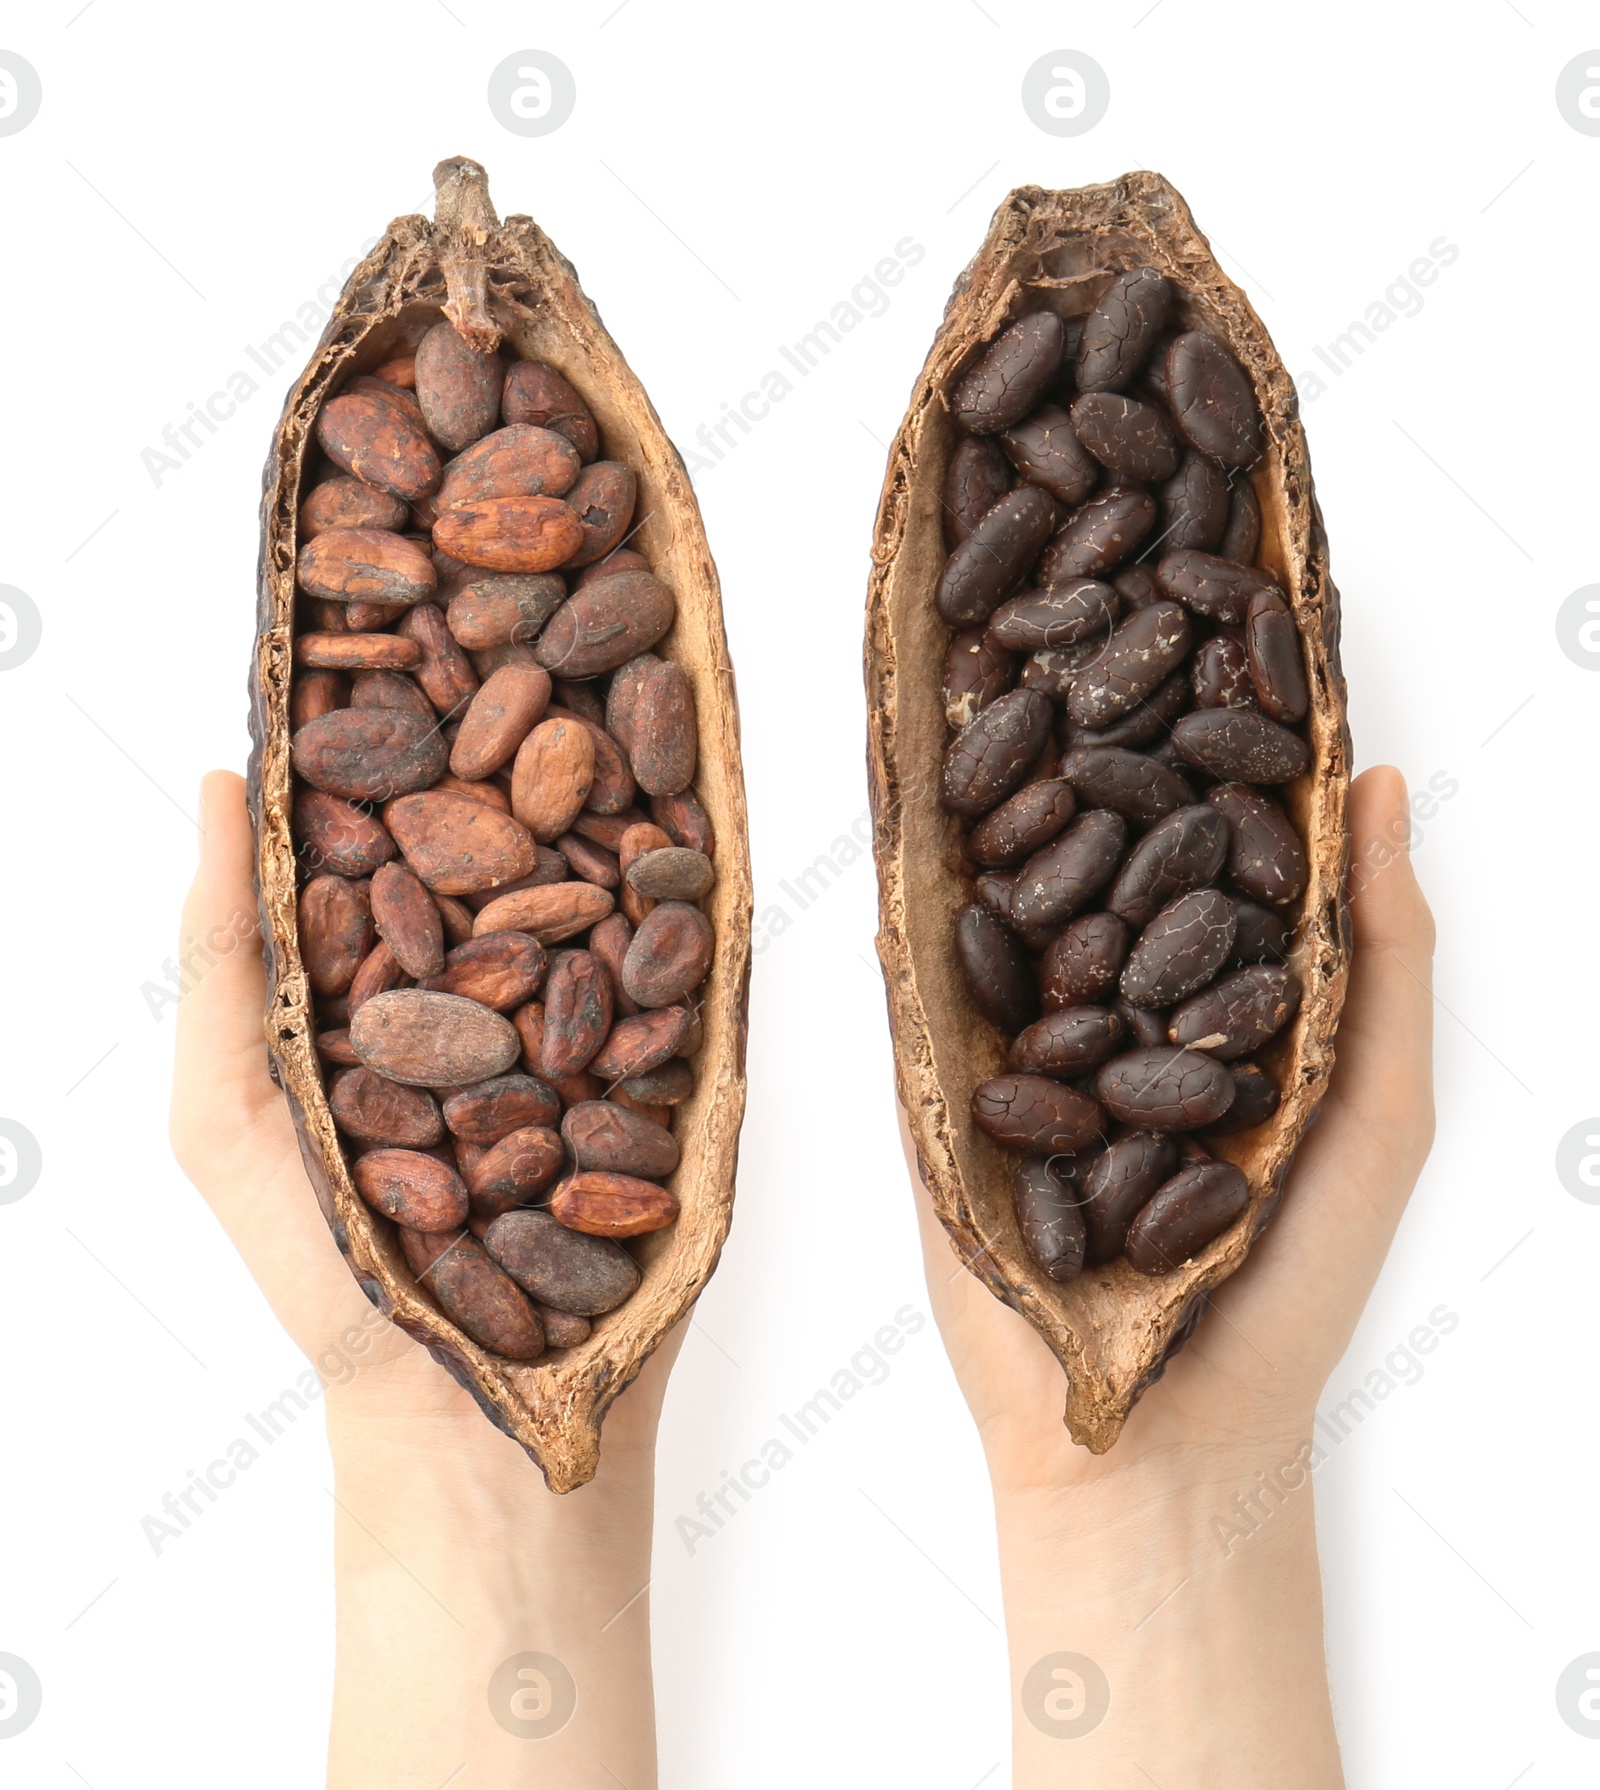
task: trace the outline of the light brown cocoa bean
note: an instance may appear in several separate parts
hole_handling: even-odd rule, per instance
[[[564,376],[543,362],[529,360],[512,363],[505,375],[502,394],[501,413],[506,423],[524,423],[548,428],[568,438],[585,464],[593,460],[598,452],[599,430],[587,405]]]
[[[468,704],[450,757],[451,773],[462,779],[482,779],[510,760],[544,711],[550,697],[550,677],[540,666],[504,666],[487,679]]]
[[[626,918],[637,928],[655,907],[655,901],[628,882],[628,871],[635,860],[652,851],[670,848],[671,841],[664,831],[652,822],[642,822],[626,829],[618,848],[619,868],[623,879],[619,894],[619,904]]]
[[[359,1066],[360,1060],[350,1043],[348,1027],[333,1027],[317,1033],[315,1043],[318,1052],[328,1063],[341,1067]]]
[[[296,663],[304,667],[352,671],[375,670],[403,670],[420,662],[421,654],[415,643],[395,635],[344,632],[303,634],[296,638],[294,655]]]
[[[653,1183],[632,1176],[601,1171],[581,1171],[562,1181],[551,1196],[550,1212],[565,1228],[594,1236],[620,1238],[641,1235],[666,1228],[678,1218],[679,1203],[671,1193]]]
[[[465,942],[473,936],[474,912],[466,904],[456,898],[435,893],[432,897],[441,917],[446,945],[453,946]]]
[[[364,529],[400,530],[407,518],[407,506],[401,499],[373,488],[351,475],[341,473],[327,479],[315,486],[301,505],[299,513],[299,531],[303,541],[331,530]]]
[[[633,936],[633,925],[623,913],[612,913],[592,928],[588,947],[591,953],[605,965],[612,982],[614,1012],[620,1016],[630,1016],[639,1012],[639,1007],[623,989],[621,977],[622,965]]]
[[[526,876],[493,889],[474,892],[467,897],[467,904],[474,913],[502,895],[570,880],[570,868],[560,853],[549,847],[536,846],[536,858],[534,869]]]
[[[439,489],[432,500],[438,514],[461,503],[520,496],[562,496],[578,477],[582,466],[575,449],[560,433],[530,425],[508,425],[478,440],[446,465]]]
[[[510,1133],[488,1149],[464,1173],[474,1212],[493,1217],[528,1203],[559,1176],[565,1157],[559,1134],[543,1126],[527,1126]]]
[[[603,814],[590,809],[583,810],[573,823],[572,831],[613,851],[619,851],[622,840],[630,828],[645,821],[647,817],[635,807],[612,814]]]
[[[415,355],[404,355],[392,359],[375,368],[371,377],[396,387],[415,390]]]
[[[303,671],[294,679],[290,707],[290,725],[296,733],[307,723],[349,705],[350,681],[342,674],[329,671]]]
[[[353,1067],[334,1077],[329,1090],[329,1107],[340,1128],[362,1142],[416,1150],[442,1142],[446,1130],[437,1102],[427,1090],[396,1083],[363,1067]]]
[[[296,561],[298,587],[310,597],[343,602],[360,601],[410,605],[431,599],[437,587],[437,574],[429,555],[413,542],[395,533],[375,528],[348,528],[323,531],[304,544]]]
[[[714,883],[715,875],[711,862],[703,853],[670,846],[645,853],[633,859],[626,874],[629,887],[638,894],[653,900],[695,902],[706,894]]]
[[[375,996],[400,987],[409,979],[388,945],[380,938],[362,961],[349,988],[347,999],[347,1017],[353,1017],[366,1002]]]
[[[546,711],[546,719],[569,719],[582,726],[588,733],[595,750],[593,778],[584,807],[598,814],[620,813],[632,806],[637,794],[636,784],[620,746],[602,723],[553,701]],[[573,689],[572,685],[559,681],[557,688]]]
[[[350,1020],[351,1043],[364,1065],[394,1080],[435,1089],[471,1085],[504,1073],[516,1060],[521,1050],[516,1029],[501,1015],[460,996],[415,988],[397,989],[372,996]]]
[[[574,581],[574,588],[581,588],[601,577],[624,571],[650,571],[650,564],[644,555],[630,548],[619,547],[599,560],[583,568]]]
[[[373,924],[368,886],[336,875],[319,875],[300,892],[298,917],[301,954],[313,992],[324,997],[347,992],[363,959],[373,946]]]
[[[441,476],[441,460],[420,424],[411,420],[402,408],[368,392],[350,392],[329,399],[319,413],[316,430],[319,445],[335,465],[376,489],[410,502],[422,497],[436,488]]]
[[[620,887],[621,875],[616,855],[570,831],[555,841],[555,846],[568,863],[573,876],[613,891]]]
[[[667,833],[674,844],[702,852],[708,857],[715,859],[715,833],[711,822],[693,789],[686,789],[676,793],[650,798],[651,818]]]
[[[605,1082],[634,1077],[658,1066],[677,1054],[690,1035],[691,1015],[686,1007],[675,1006],[656,1009],[617,1019],[605,1042],[590,1063],[590,1071]]]
[[[418,643],[423,657],[413,674],[439,715],[452,715],[468,701],[479,687],[479,679],[466,655],[449,631],[443,612],[435,604],[425,603],[414,607],[399,624],[398,633]]]
[[[539,573],[569,563],[584,539],[584,528],[574,510],[561,498],[537,496],[491,499],[460,504],[442,513],[433,527],[434,543],[466,564],[504,572]]]
[[[407,975],[418,978],[434,975],[442,969],[444,961],[443,922],[439,911],[423,882],[410,867],[387,862],[374,874],[371,886],[372,923]]]
[[[513,1281],[494,1264],[475,1237],[460,1233],[420,1233],[401,1228],[399,1234],[406,1257],[420,1284],[430,1293],[443,1312],[480,1345],[511,1361],[533,1361],[543,1354],[547,1335],[536,1307]]]
[[[678,1166],[680,1151],[677,1141],[665,1127],[619,1104],[614,1099],[586,1103],[569,1109],[561,1121],[561,1132],[579,1170],[597,1170],[653,1179],[669,1176]]]
[[[510,814],[509,794],[497,783],[486,779],[466,779],[447,773],[434,785],[432,793],[457,795],[495,809],[504,814]]]
[[[295,732],[290,746],[294,768],[311,786],[330,794],[378,802],[429,786],[446,767],[446,747],[436,731],[419,717],[400,711],[339,709],[309,721]]]
[[[553,1088],[546,1081],[529,1074],[508,1073],[451,1094],[443,1103],[442,1119],[457,1139],[486,1149],[518,1129],[530,1126],[554,1128],[561,1118],[561,1103]]]
[[[559,719],[543,721],[528,734],[517,751],[513,772],[512,811],[539,842],[547,843],[569,830],[587,798],[594,778],[595,745],[586,727],[575,720]]]
[[[430,327],[419,344],[412,364],[416,395],[424,421],[435,440],[451,450],[463,449],[493,428],[498,416],[503,364],[493,351],[472,348],[450,321],[442,320]]]
[[[654,646],[671,627],[677,606],[670,590],[650,574],[631,570],[600,579],[569,596],[546,625],[535,648],[539,662],[553,673],[570,678],[585,678],[609,671]]]
[[[468,1214],[468,1190],[456,1171],[418,1150],[384,1148],[365,1153],[352,1164],[352,1177],[362,1198],[379,1212],[412,1230],[423,1232],[453,1231],[460,1228]]]
[[[389,709],[405,711],[419,716],[432,725],[436,722],[435,713],[425,694],[415,680],[400,670],[370,669],[357,672],[351,682],[350,707],[357,709]],[[414,646],[414,642],[407,641],[402,644]]]
[[[507,1013],[527,1002],[545,977],[547,962],[544,948],[526,932],[506,931],[479,935],[446,953],[443,970],[420,983],[428,991],[469,998],[497,1012]]]
[[[545,945],[561,942],[588,928],[611,912],[615,902],[610,892],[586,882],[570,881],[519,890],[498,896],[478,911],[474,924],[476,935],[505,930],[529,932]]]
[[[412,869],[430,889],[446,895],[460,895],[499,887],[528,875],[536,862],[534,838],[518,820],[483,802],[456,794],[427,790],[389,803],[383,812],[386,825]]]
[[[558,607],[566,600],[566,585],[559,574],[478,573],[448,597],[447,620],[451,633],[465,649],[477,650],[532,642]]]
[[[629,736],[626,746],[630,766],[639,787],[652,796],[665,796],[687,789],[695,774],[697,749],[697,731],[693,692],[683,668],[675,662],[651,658],[639,678],[629,714]]]
[[[574,1347],[588,1340],[593,1328],[588,1319],[536,1302],[534,1306],[543,1324],[548,1348],[553,1350]]]

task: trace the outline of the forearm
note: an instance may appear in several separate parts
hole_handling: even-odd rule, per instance
[[[328,1780],[332,1790],[435,1790],[451,1781],[497,1790],[613,1790],[618,1782],[644,1790],[656,1783],[648,1611],[652,1458],[648,1450],[610,1450],[597,1481],[563,1497],[553,1496],[521,1453],[487,1484],[464,1471],[455,1452],[416,1435],[396,1441],[346,1433],[330,1411],[336,1470],[337,1663]],[[541,1655],[558,1662],[563,1673],[517,1655]]]
[[[1172,1790],[1336,1790],[1343,1784],[1324,1664],[1321,1591],[1307,1455],[1291,1442],[1257,1451],[1213,1456],[1172,1473],[1145,1463],[1090,1487],[996,1495],[1013,1683],[1015,1785],[1021,1790],[1136,1786]],[[1058,1653],[1082,1656],[1099,1668],[1105,1689],[1073,1660],[1042,1663]]]

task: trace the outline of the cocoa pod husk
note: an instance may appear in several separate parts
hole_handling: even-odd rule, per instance
[[[1293,385],[1251,303],[1222,271],[1179,194],[1159,175],[1139,172],[1105,185],[1060,193],[1026,186],[1005,198],[978,253],[958,282],[891,451],[875,533],[866,620],[869,774],[880,897],[878,948],[887,986],[899,1092],[922,1177],[959,1260],[1036,1328],[1067,1372],[1066,1426],[1075,1440],[1099,1454],[1114,1445],[1133,1406],[1198,1322],[1208,1293],[1235,1271],[1280,1201],[1293,1155],[1326,1090],[1351,948],[1342,891],[1349,850],[1345,814],[1350,750],[1338,653],[1338,604]],[[971,897],[961,860],[959,822],[939,806],[939,768],[948,737],[940,682],[948,637],[932,607],[946,555],[940,524],[945,474],[958,437],[947,396],[984,347],[1019,316],[1047,305],[1068,318],[1088,313],[1117,272],[1151,265],[1175,284],[1174,326],[1209,330],[1248,376],[1267,429],[1267,451],[1248,476],[1262,512],[1261,558],[1282,584],[1311,657],[1311,768],[1281,792],[1312,862],[1295,958],[1306,991],[1299,1014],[1277,1044],[1273,1071],[1285,1094],[1271,1120],[1215,1147],[1246,1174],[1252,1196],[1246,1212],[1202,1258],[1149,1280],[1118,1260],[1056,1284],[1024,1250],[1010,1190],[1016,1160],[989,1142],[970,1116],[972,1087],[1003,1069],[1005,1043],[973,1006],[954,953],[954,916]]]
[[[262,604],[254,673],[251,792],[269,973],[267,1034],[275,1072],[287,1094],[313,1184],[354,1273],[380,1310],[425,1344],[538,1463],[554,1490],[567,1491],[594,1476],[603,1416],[712,1273],[728,1222],[742,1093],[750,895],[734,701],[712,564],[683,464],[566,264],[529,219],[498,223],[475,165],[460,159],[441,165],[439,222],[403,217],[358,266],[304,372],[292,386],[269,464],[263,512]],[[637,544],[664,589],[680,592],[669,655],[690,675],[699,717],[699,792],[718,828],[717,885],[708,903],[718,934],[718,977],[706,1006],[705,1071],[671,1190],[683,1208],[677,1223],[641,1247],[639,1265],[609,1239],[564,1235],[599,1250],[622,1277],[581,1315],[545,1286],[554,1351],[522,1362],[483,1331],[474,1336],[408,1265],[395,1227],[361,1198],[327,1103],[297,929],[290,702],[293,690],[302,723],[342,715],[343,679],[327,673],[316,716],[302,706],[323,673],[291,674],[296,615],[295,558],[308,538],[297,533],[318,444],[338,467],[402,502],[424,504],[441,483],[440,455],[415,421],[416,401],[403,388],[428,314],[441,304],[475,352],[486,353],[502,332],[509,337],[501,421],[556,429],[590,462],[600,450],[639,476]],[[401,1040],[395,1004],[450,1000],[421,988],[395,987],[366,999],[348,1027],[379,1075],[410,1063],[417,1088],[467,1087],[509,1072],[520,1051],[516,1030],[502,1016],[461,1003],[510,1039],[474,1038],[424,1012]],[[435,733],[440,758],[415,782],[375,777],[364,763],[360,789],[327,788],[325,794],[380,803],[433,786],[445,771],[446,743]],[[476,668],[461,641],[453,688],[418,672],[439,719],[461,706],[495,665]],[[436,613],[483,572],[435,548]],[[525,1246],[519,1258],[530,1272],[553,1267],[555,1283],[593,1291],[567,1260]],[[435,895],[450,939],[469,917],[459,897]],[[406,715],[363,709],[356,727],[405,725]],[[542,1215],[514,1212],[495,1222],[468,1216],[470,1235]],[[528,663],[522,641],[507,638],[505,663]],[[332,996],[322,1031],[345,1030]],[[519,402],[554,392],[556,411]],[[597,1079],[583,1073],[570,1092],[593,1091]],[[383,626],[415,639],[408,617]]]

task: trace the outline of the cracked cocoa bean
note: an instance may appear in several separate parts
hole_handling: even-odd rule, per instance
[[[1080,911],[1114,874],[1126,840],[1126,826],[1119,816],[1107,810],[1095,810],[1081,815],[1060,837],[1040,849],[1023,866],[1012,892],[1011,911],[1018,925],[1032,928],[1058,925]]]
[[[1244,1174],[1232,1164],[1213,1161],[1194,1164],[1167,1181],[1137,1215],[1130,1227],[1125,1252],[1130,1266],[1140,1273],[1153,1276],[1170,1272],[1195,1256],[1231,1226],[1249,1204],[1249,1188]]]
[[[1192,682],[1196,706],[1202,709],[1256,707],[1256,697],[1243,641],[1231,635],[1218,635],[1201,643],[1195,654],[1192,669]]]
[[[1015,865],[1062,832],[1073,816],[1077,802],[1071,785],[1062,778],[1049,778],[1030,783],[990,812],[973,830],[967,841],[968,852],[975,862],[986,867]]]
[[[986,622],[997,606],[1017,588],[1056,524],[1056,506],[1050,495],[1034,486],[1022,486],[1001,497],[979,520],[968,537],[950,554],[941,575],[935,599],[939,614],[952,627],[967,627]]]
[[[1000,448],[1025,483],[1041,488],[1063,504],[1074,508],[1088,497],[1100,477],[1100,467],[1078,438],[1069,414],[1058,405],[1046,404],[997,437]],[[952,466],[961,454],[963,443],[952,457]]]
[[[1038,574],[1041,584],[1052,588],[1076,578],[1094,577],[1113,569],[1140,545],[1157,518],[1156,502],[1142,489],[1125,485],[1112,487],[1083,503],[1051,539],[1039,562]]]
[[[1217,462],[1191,448],[1184,453],[1177,470],[1162,488],[1163,545],[1170,551],[1189,549],[1215,553],[1225,533],[1230,513],[1230,494],[1227,476]]]
[[[1038,1011],[1039,998],[1031,963],[1019,939],[999,918],[979,902],[964,907],[957,919],[955,936],[957,954],[975,1006],[990,1023],[1003,1031],[1016,1032],[1026,1026]]]
[[[1248,378],[1218,340],[1206,331],[1190,330],[1175,338],[1167,350],[1164,367],[1167,396],[1177,427],[1192,446],[1229,467],[1248,468],[1260,457],[1265,443],[1262,422]]]
[[[1214,1133],[1233,1133],[1253,1128],[1263,1123],[1277,1111],[1281,1098],[1277,1083],[1256,1064],[1236,1060],[1230,1066],[1235,1081],[1235,1097],[1226,1114],[1211,1127]]]
[[[1123,747],[1075,747],[1062,759],[1061,774],[1072,783],[1082,805],[1110,810],[1137,822],[1155,821],[1194,801],[1194,793],[1182,777],[1147,754]]]
[[[1027,651],[1068,646],[1092,636],[1103,635],[1109,630],[1117,611],[1117,599],[1110,585],[1084,578],[1057,589],[1025,591],[1003,603],[990,617],[989,632],[999,645],[1010,650]]]
[[[1206,801],[1229,821],[1230,837],[1228,875],[1244,893],[1267,905],[1280,907],[1296,899],[1305,890],[1308,868],[1303,845],[1289,818],[1273,799],[1241,783],[1224,783],[1207,792]]]
[[[1288,606],[1275,590],[1261,590],[1252,597],[1247,616],[1244,641],[1250,678],[1262,710],[1276,721],[1290,723],[1303,719],[1310,704],[1299,634]]]
[[[948,725],[958,731],[966,727],[979,712],[1010,690],[1015,674],[1015,657],[981,627],[958,632],[952,639],[946,653],[943,683],[944,708]]]
[[[1119,483],[1160,482],[1170,478],[1179,464],[1179,445],[1170,425],[1156,406],[1114,392],[1092,392],[1076,398],[1070,410],[1071,423],[1081,443]]]
[[[1177,809],[1162,819],[1131,849],[1107,897],[1106,906],[1132,927],[1148,926],[1159,910],[1176,897],[1215,882],[1226,862],[1229,832],[1225,819],[1210,805],[1196,804]]]
[[[979,713],[948,747],[943,770],[943,805],[953,813],[970,819],[984,815],[1021,784],[1049,737],[1052,715],[1050,701],[1035,691],[1018,690],[999,698]]]
[[[1166,322],[1174,292],[1170,281],[1153,268],[1139,267],[1118,275],[1084,321],[1076,358],[1076,380],[1080,392],[1120,391],[1139,373]]]
[[[1206,709],[1182,717],[1174,726],[1171,734],[1181,756],[1221,780],[1273,785],[1287,782],[1302,774],[1309,765],[1309,749],[1302,737],[1257,711],[1241,709]]]
[[[1007,458],[995,440],[980,436],[961,439],[952,453],[943,493],[945,542],[953,549],[967,539],[983,517],[1010,488],[1013,481]],[[1036,478],[1031,483],[1044,483]]]
[[[1090,1266],[1107,1262],[1122,1254],[1132,1220],[1177,1169],[1179,1148],[1170,1134],[1151,1130],[1134,1130],[1115,1140],[1088,1163],[1080,1180],[1081,1209],[1086,1231],[1086,1261]]]
[[[1017,1072],[1070,1079],[1097,1068],[1115,1052],[1124,1032],[1116,1013],[1102,1006],[1089,1005],[1053,1010],[1018,1034],[1008,1052],[1007,1067]]]
[[[1039,972],[1040,995],[1045,1009],[1056,1011],[1098,1001],[1114,989],[1130,943],[1129,927],[1118,917],[1105,911],[1081,915],[1064,928],[1045,950]]]
[[[1239,970],[1220,979],[1178,1007],[1170,1016],[1168,1034],[1173,1043],[1204,1051],[1224,1062],[1250,1053],[1278,1033],[1292,1019],[1300,1004],[1301,988],[1298,978],[1287,966],[1260,964]]]
[[[1098,1103],[1064,1084],[1039,1076],[1007,1073],[980,1083],[972,1097],[972,1114],[977,1125],[996,1142],[1013,1149],[1044,1154],[1073,1153],[1083,1149],[1098,1137],[1105,1118]]]
[[[1013,1202],[1023,1242],[1029,1254],[1052,1280],[1062,1284],[1078,1276],[1084,1264],[1086,1234],[1084,1220],[1069,1177],[1061,1173],[1059,1160],[1036,1155],[1021,1162],[1013,1175]]]
[[[1142,931],[1129,954],[1119,985],[1122,996],[1137,1008],[1169,1007],[1204,987],[1217,974],[1232,948],[1235,928],[1233,903],[1219,891],[1205,887],[1178,897],[1164,906]]]
[[[1013,425],[1029,413],[1052,384],[1060,368],[1066,335],[1060,317],[1042,309],[1018,319],[991,343],[957,385],[950,405],[957,424],[971,434],[989,434]]]
[[[1196,1050],[1172,1047],[1143,1047],[1114,1058],[1099,1070],[1094,1087],[1101,1102],[1119,1120],[1133,1126],[1164,1131],[1199,1130],[1222,1116],[1234,1099],[1234,1081],[1225,1064]]]

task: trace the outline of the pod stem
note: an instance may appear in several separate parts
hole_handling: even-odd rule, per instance
[[[448,296],[442,310],[465,342],[478,351],[489,352],[498,347],[503,331],[494,321],[489,308],[488,262],[484,250],[500,224],[489,196],[487,174],[481,165],[467,157],[453,157],[438,164],[434,171],[436,195],[435,228],[439,265],[445,279]]]

